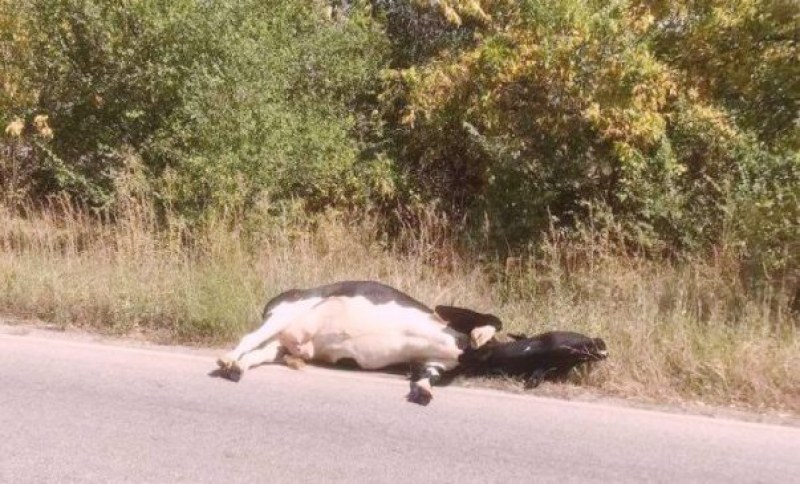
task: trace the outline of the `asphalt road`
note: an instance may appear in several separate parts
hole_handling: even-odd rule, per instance
[[[0,483],[88,482],[370,482],[727,482],[800,482],[800,428],[658,412],[600,404],[571,402],[457,387],[438,388],[429,407],[406,403],[407,383],[399,377],[316,369],[296,371],[274,366],[256,368],[237,384],[207,375],[216,366],[211,352],[97,343],[37,333],[24,335],[0,331]]]

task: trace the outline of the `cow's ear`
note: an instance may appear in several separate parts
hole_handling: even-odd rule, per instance
[[[483,326],[491,326],[498,330],[502,329],[502,323],[500,319],[491,314],[480,313],[469,309],[451,306],[435,306],[435,313],[445,321],[454,329],[462,333],[468,334],[475,328]]]
[[[528,336],[524,333],[508,333],[507,336],[512,339],[516,341],[522,340],[524,339],[528,339]]]

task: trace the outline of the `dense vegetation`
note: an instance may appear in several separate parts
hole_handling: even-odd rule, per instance
[[[119,2],[59,0],[3,1],[0,115],[5,131],[0,178],[7,202],[65,191],[95,207],[113,204],[121,172],[135,172],[138,188],[192,220],[221,210],[272,214],[287,209],[376,209],[411,223],[420,206],[435,206],[483,249],[504,252],[537,243],[548,227],[573,229],[589,222],[599,229],[612,229],[632,247],[676,254],[719,247],[737,251],[768,271],[798,267],[800,176],[798,106],[800,75],[797,46],[798,4],[790,0],[721,2],[459,0],[431,2],[405,0],[229,2],[129,0]]]

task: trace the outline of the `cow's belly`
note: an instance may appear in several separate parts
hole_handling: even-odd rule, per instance
[[[435,361],[444,365],[446,369],[455,368],[460,351],[454,342],[433,342],[428,338],[416,336],[390,335],[368,335],[351,338],[340,339],[334,342],[326,341],[322,338],[314,338],[314,353],[318,359],[332,363],[345,359],[353,359],[361,368],[369,370],[383,368],[393,365],[412,362]]]
[[[339,298],[322,304],[334,307],[336,311],[328,311],[324,306],[319,309],[323,316],[318,325],[318,329],[312,338],[315,359],[334,363],[343,358],[353,359],[362,369],[378,369],[400,363],[435,360],[449,367],[455,367],[460,351],[458,347],[457,335],[435,319],[433,315],[419,310],[391,303],[376,305],[360,297],[352,298]]]

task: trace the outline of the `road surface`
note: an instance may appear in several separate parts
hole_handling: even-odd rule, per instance
[[[401,377],[316,369],[296,371],[274,366],[256,368],[237,384],[207,375],[214,367],[213,353],[156,347],[148,348],[74,340],[65,337],[0,331],[0,483],[88,482],[266,482],[457,482],[502,483],[525,482],[800,482],[800,428],[658,412],[602,404],[571,402],[457,387],[438,388],[430,406],[420,407],[403,401],[408,385]]]

